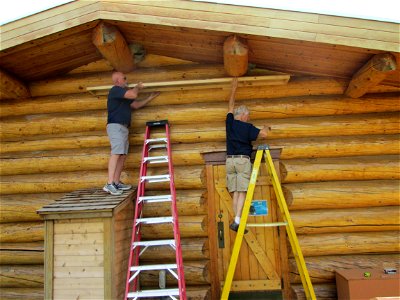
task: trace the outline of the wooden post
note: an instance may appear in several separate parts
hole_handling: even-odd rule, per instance
[[[134,59],[133,55],[130,51],[126,41],[118,29],[114,26],[106,24],[102,22],[95,27],[93,33],[92,40],[94,44],[98,49],[104,58],[108,60],[115,70],[123,72],[131,72],[134,68]]]
[[[0,100],[4,99],[8,99],[27,98],[31,97],[29,89],[25,85],[23,82],[7,73],[0,69]]]
[[[379,54],[375,55],[357,72],[353,75],[352,79],[346,91],[345,90],[345,95],[349,96],[353,98],[357,98],[362,96],[369,91],[368,89],[377,85],[392,71],[396,70],[397,66],[395,57],[389,53]]]
[[[223,49],[224,57],[224,68],[228,75],[236,77],[244,75],[247,71],[248,67],[248,48],[246,44],[234,35],[229,37],[225,40]]]

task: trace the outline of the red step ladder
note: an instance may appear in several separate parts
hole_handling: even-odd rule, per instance
[[[174,180],[174,172],[171,154],[169,124],[167,120],[147,122],[144,141],[140,171],[135,212],[132,233],[132,238],[128,266],[125,294],[125,300],[129,299],[150,298],[168,296],[172,299],[186,300],[186,293],[179,228],[176,201],[176,194]],[[170,246],[175,250],[176,256],[176,263],[145,265],[140,264],[140,257],[147,248],[154,246]],[[150,270],[156,270],[160,271],[160,282],[166,281],[161,276],[165,276],[165,272],[168,271],[176,278],[178,284],[178,288],[165,288],[164,284],[159,284],[163,288],[142,290],[140,288],[139,275],[141,271],[147,271]],[[141,227],[150,224],[164,224],[172,222],[174,239],[152,240],[141,240]],[[171,202],[171,216],[145,218],[142,216],[143,206],[147,203],[154,203],[156,202]],[[145,194],[145,190],[146,184],[150,184],[156,182],[166,182],[169,181],[170,193],[162,195],[153,195],[149,196]],[[147,176],[148,164],[164,164],[168,163],[168,174]],[[161,138],[150,139],[150,132],[153,127],[164,127],[166,136]],[[150,152],[155,149],[166,149],[166,156],[150,156]]]

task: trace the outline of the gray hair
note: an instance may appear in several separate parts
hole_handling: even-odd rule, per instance
[[[234,110],[234,116],[238,116],[244,114],[249,114],[249,110],[248,109],[245,105],[242,105],[238,107]]]

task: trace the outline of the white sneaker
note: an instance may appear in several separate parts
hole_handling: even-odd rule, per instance
[[[117,189],[117,187],[112,183],[113,184],[108,184],[108,183],[103,187],[103,191],[110,193],[112,195],[120,195],[124,192],[121,190]]]
[[[121,183],[123,182],[118,182],[120,183],[114,183],[114,186],[119,190],[130,190],[132,187],[132,185]]]

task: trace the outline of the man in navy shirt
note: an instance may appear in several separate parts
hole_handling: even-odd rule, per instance
[[[230,227],[234,232],[238,230],[244,202],[250,179],[252,166],[251,165],[250,158],[252,151],[252,142],[259,138],[266,138],[269,128],[265,127],[258,129],[249,122],[249,111],[247,107],[243,105],[234,110],[236,87],[237,89],[237,78],[234,78],[232,82],[228,113],[226,117],[226,135],[227,155],[226,162],[227,186],[230,193],[233,193],[233,209],[235,214],[235,218]]]
[[[114,85],[111,89],[108,95],[107,108],[108,112],[107,129],[107,133],[109,137],[111,146],[111,154],[108,166],[108,182],[103,188],[103,190],[113,195],[118,195],[122,194],[123,190],[128,190],[132,188],[132,186],[121,182],[120,179],[129,146],[129,142],[128,138],[132,109],[139,109],[158,96],[158,93],[153,93],[148,97],[142,101],[135,100],[138,96],[139,93],[144,87],[142,83],[137,84],[133,89],[129,89],[126,77],[122,72],[113,72],[112,79]]]

